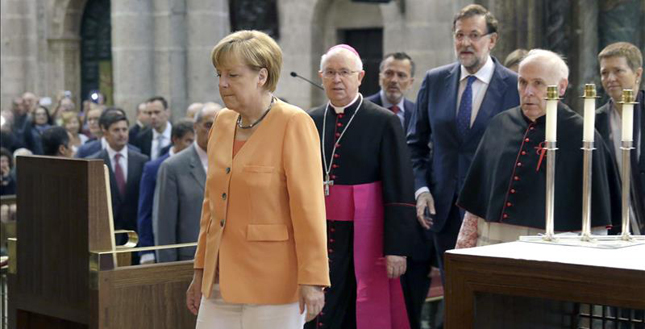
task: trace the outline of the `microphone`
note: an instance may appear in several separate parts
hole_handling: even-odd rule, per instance
[[[322,90],[324,90],[324,88],[318,84],[306,78],[299,75],[294,71],[293,70],[290,74],[292,77],[299,78]]]

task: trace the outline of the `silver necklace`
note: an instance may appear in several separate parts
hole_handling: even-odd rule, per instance
[[[259,124],[266,116],[272,108],[272,106],[274,102],[274,98],[272,95],[271,100],[271,101],[268,107],[259,119],[252,123],[247,126],[242,125],[242,118],[240,114],[238,117],[237,122],[237,126],[242,129],[250,129]]]
[[[325,196],[329,196],[330,190],[330,186],[334,186],[334,181],[330,179],[330,173],[333,163],[338,144],[351,124],[354,118],[360,109],[363,101],[363,96],[359,93],[360,101],[356,110],[352,115],[350,119],[337,140],[336,141],[332,150],[329,166],[327,166],[325,146],[326,123],[326,119],[329,107],[331,107],[331,103],[329,101],[324,113],[323,123],[322,140],[322,151],[325,174],[324,185],[325,192]]]

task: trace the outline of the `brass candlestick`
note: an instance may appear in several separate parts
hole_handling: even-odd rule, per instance
[[[594,146],[593,137],[590,141],[583,138],[583,198],[582,221],[582,226],[581,239],[584,241],[591,241],[591,200],[592,178],[592,161]],[[598,98],[596,94],[596,88],[595,84],[586,84],[582,98],[586,100],[594,100]],[[588,115],[595,116],[595,105],[592,109],[592,113],[587,113],[587,108],[585,103],[585,115],[584,119],[586,125],[588,120],[592,120],[591,129],[593,129],[593,118],[587,118]]]
[[[545,142],[545,148],[547,151],[547,161],[546,184],[546,226],[544,240],[551,241],[555,241],[554,230],[554,186],[555,164],[555,157],[557,148],[555,139],[551,141],[547,139]],[[557,86],[547,86],[547,114],[549,111],[549,105],[556,106],[555,115],[557,116],[557,103],[560,98],[558,93]],[[549,125],[549,121],[547,116],[547,125]]]
[[[630,140],[623,139],[621,142],[622,164],[621,178],[622,182],[622,202],[621,206],[622,210],[622,231],[621,236],[623,240],[631,240],[629,219],[630,197],[631,170],[630,155],[631,151],[633,148],[633,141],[631,140],[634,136],[630,136]],[[633,110],[633,105],[636,104],[633,90],[629,89],[623,89],[622,100],[618,103],[623,104],[623,113],[624,115],[625,105],[631,105]]]

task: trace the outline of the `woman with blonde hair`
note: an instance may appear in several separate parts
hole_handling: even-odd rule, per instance
[[[88,137],[81,133],[81,124],[80,119],[77,112],[62,112],[61,115],[62,122],[62,126],[69,132],[70,136],[70,143],[72,146],[74,154],[76,150],[88,140]]]
[[[257,31],[238,31],[222,39],[212,51],[212,61],[219,78],[219,92],[226,106],[218,115],[209,135],[207,179],[194,267],[194,278],[187,292],[187,307],[197,315],[197,328],[237,328],[241,329],[268,328],[302,328],[305,321],[314,318],[324,306],[323,288],[330,285],[326,243],[326,228],[321,161],[318,133],[310,116],[301,109],[281,101],[271,93],[276,89],[282,63],[282,52],[274,40],[264,33]]]

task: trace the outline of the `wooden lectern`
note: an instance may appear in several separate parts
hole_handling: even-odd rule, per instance
[[[517,242],[448,251],[445,256],[446,270],[446,287],[445,291],[446,309],[446,329],[494,328],[579,328],[573,323],[563,323],[572,319],[562,318],[563,311],[577,303],[604,305],[639,310],[645,310],[645,244],[616,249],[602,249],[552,244]]]
[[[66,159],[45,157],[20,157],[17,162],[18,183],[17,210],[18,208],[17,239],[10,241],[10,265],[8,277],[9,313],[9,328],[195,328],[195,318],[185,307],[185,292],[192,278],[192,261],[135,266],[116,267],[115,254],[126,250],[117,251],[114,245],[114,234],[110,218],[110,200],[104,165],[101,160]]]

